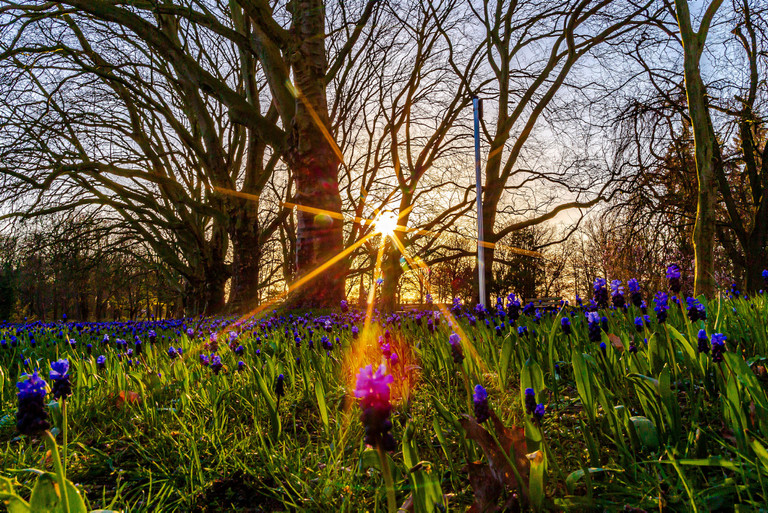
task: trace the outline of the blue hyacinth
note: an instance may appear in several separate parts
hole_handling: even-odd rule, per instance
[[[724,334],[720,333],[714,333],[711,337],[712,360],[715,364],[723,361],[723,353],[726,351],[725,342],[727,338]]]
[[[17,417],[17,429],[21,434],[32,435],[38,434],[50,427],[48,420],[48,416],[44,408],[44,401],[46,394],[46,382],[35,372],[24,381],[17,383],[18,392],[17,393],[18,404]]]
[[[679,294],[682,287],[681,282],[681,272],[679,267],[675,264],[670,264],[667,269],[666,274],[668,281],[670,290],[676,295]]]
[[[482,424],[484,422],[490,417],[490,409],[488,403],[488,398],[486,390],[479,384],[474,387],[473,400],[474,412],[477,422]]]
[[[609,294],[606,288],[606,280],[601,278],[597,278],[594,282],[593,286],[594,292],[594,300],[598,308],[606,308],[608,305]]]
[[[624,289],[620,280],[613,280],[610,285],[612,293],[612,301],[613,305],[617,308],[622,308],[625,306]]]
[[[61,359],[51,363],[51,370],[48,377],[52,380],[52,392],[55,399],[65,398],[70,396],[72,393],[70,379],[70,375],[68,374],[69,366],[69,361],[66,359]]]

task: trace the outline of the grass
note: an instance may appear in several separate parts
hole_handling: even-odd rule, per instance
[[[508,319],[490,317],[488,324],[459,315],[453,327],[446,318],[431,328],[421,313],[376,318],[366,333],[361,314],[333,312],[319,317],[286,313],[236,323],[231,319],[191,319],[145,323],[0,325],[0,339],[7,340],[0,352],[0,433],[2,474],[14,480],[19,494],[28,499],[38,475],[26,469],[53,468],[42,437],[19,436],[15,431],[16,383],[23,374],[38,368],[46,379],[51,360],[69,358],[74,393],[68,401],[67,477],[76,484],[90,507],[130,511],[387,511],[384,478],[376,451],[364,446],[360,412],[352,392],[359,367],[383,361],[378,339],[388,331],[399,362],[387,367],[394,377],[392,422],[398,450],[388,455],[398,505],[412,499],[416,510],[465,510],[470,504],[537,510],[617,510],[629,506],[643,510],[703,511],[764,508],[768,500],[768,402],[765,363],[768,358],[768,303],[764,295],[747,299],[720,299],[706,305],[708,320],[691,322],[683,309],[671,303],[667,323],[659,324],[650,311],[650,322],[638,330],[633,320],[642,314],[637,308],[606,310],[607,328],[600,332],[607,351],[588,339],[586,318],[579,308],[544,312],[540,320],[523,314],[511,328]],[[473,429],[470,391],[477,383],[487,388],[490,405],[504,426],[483,425],[485,432],[501,444],[520,427],[528,464],[515,464],[517,453],[500,454]],[[697,333],[702,328],[728,336],[724,362],[714,363],[710,354],[698,352]],[[198,361],[211,332],[218,333],[218,352],[225,366],[217,375]],[[525,412],[522,390],[531,386],[548,411],[540,424]],[[483,472],[497,472],[510,462],[523,475],[519,484],[513,476],[491,491]],[[62,443],[60,407],[49,394],[47,407],[58,443]],[[465,360],[455,365],[447,336],[461,331]],[[285,375],[286,395],[278,400],[274,389],[278,374]],[[166,351],[170,345],[183,348],[183,357],[172,359]],[[559,319],[569,316],[574,333],[565,335]],[[241,356],[228,347],[229,333],[238,333],[232,347],[244,346]],[[96,356],[107,356],[104,369],[97,368]],[[334,345],[330,350],[320,347],[323,335]],[[528,326],[528,336],[519,335],[516,326]],[[157,342],[149,341],[149,329],[157,331]],[[354,339],[350,326],[359,326],[360,336]],[[142,341],[139,355],[133,337]]]

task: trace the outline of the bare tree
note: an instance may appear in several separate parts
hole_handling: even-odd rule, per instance
[[[697,30],[693,28],[691,17],[687,0],[674,0],[675,12],[678,23],[684,56],[683,61],[686,91],[695,146],[698,186],[698,197],[697,214],[693,237],[696,262],[695,294],[713,295],[715,287],[714,251],[716,215],[715,211],[716,195],[716,169],[722,166],[722,159],[717,150],[716,136],[710,116],[706,90],[700,71],[700,63],[709,30],[715,15],[722,4],[724,0],[713,0],[708,3]]]

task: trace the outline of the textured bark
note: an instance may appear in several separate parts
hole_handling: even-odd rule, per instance
[[[259,224],[256,211],[250,215],[246,214],[247,204],[242,215],[236,219],[231,234],[233,251],[232,278],[228,310],[240,313],[246,312],[258,304],[259,296],[259,272],[262,254],[260,241]]]
[[[693,237],[695,264],[694,294],[712,297],[715,291],[714,266],[714,255],[716,224],[716,214],[715,210],[717,185],[715,173],[721,164],[716,146],[717,142],[710,115],[705,86],[702,79],[699,66],[710,23],[723,0],[713,0],[709,5],[703,18],[698,32],[693,30],[687,0],[675,0],[676,11],[684,53],[684,72],[686,92],[694,139],[698,186],[697,197],[697,211]]]
[[[400,251],[390,240],[387,244],[387,250],[382,265],[382,269],[383,279],[381,293],[381,310],[390,313],[398,309],[398,299],[399,281],[403,274],[403,270],[400,264]]]
[[[325,77],[327,66],[325,47],[324,9],[322,0],[298,0],[293,3],[294,28],[300,44],[291,59],[298,96],[289,141],[288,159],[296,184],[296,203],[331,213],[341,213],[338,171],[340,161],[335,151],[336,147],[330,136],[331,128],[326,94]],[[318,268],[343,250],[343,222],[332,216],[299,210],[297,214],[296,275],[300,278]],[[345,264],[341,262],[324,270],[319,280],[296,291],[289,301],[296,306],[317,307],[334,307],[344,298],[346,269]]]

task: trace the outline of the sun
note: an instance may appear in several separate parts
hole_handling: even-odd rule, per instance
[[[393,211],[383,211],[378,216],[374,222],[374,232],[387,236],[392,236],[398,227],[398,217]]]

